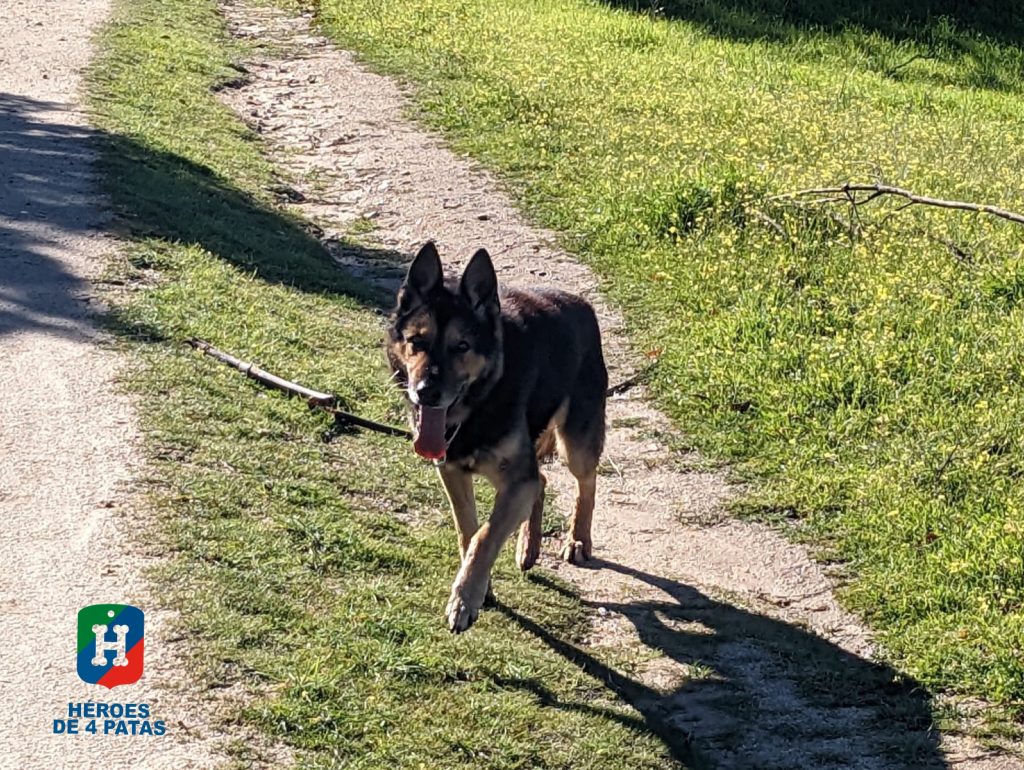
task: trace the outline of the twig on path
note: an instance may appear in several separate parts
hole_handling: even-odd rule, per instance
[[[986,214],[1016,223],[1024,225],[1024,215],[993,205],[943,199],[920,195],[906,189],[882,184],[846,184],[841,186],[804,189],[786,193],[768,198],[774,201],[792,200],[809,196],[818,196],[817,203],[829,203],[842,201],[849,202],[854,209],[884,195],[891,195],[903,198],[914,204]],[[869,193],[866,197],[858,198],[856,193]],[[844,196],[822,198],[821,196]]]

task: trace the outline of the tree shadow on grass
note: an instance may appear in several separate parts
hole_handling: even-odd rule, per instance
[[[817,28],[827,31],[837,31],[847,27],[856,27],[869,32],[877,32],[898,42],[906,40],[921,41],[934,34],[939,19],[946,19],[963,33],[989,38],[993,41],[1014,45],[1024,42],[1024,13],[1018,4],[992,0],[977,2],[965,0],[791,0],[605,0],[610,4],[641,12],[694,21],[708,27],[712,32],[740,40],[770,39],[785,40],[797,30]]]
[[[851,66],[863,66],[893,79],[913,79],[911,64],[919,60],[930,59],[957,66],[959,72],[917,73],[919,78],[939,83],[1011,91],[1020,91],[1022,57],[1019,46],[1024,40],[1024,5],[990,0],[979,2],[964,0],[874,0],[866,3],[859,0],[603,0],[606,4],[654,17],[681,20],[696,24],[715,37],[742,42],[766,41],[783,45],[856,33],[846,41],[859,51],[856,65],[851,56]],[[814,45],[810,54],[812,59],[821,54]]]
[[[370,248],[350,242],[336,243],[330,252],[300,218],[229,183],[205,167],[177,155],[148,148],[129,138],[59,121],[67,106],[0,92],[0,286],[0,337],[26,331],[40,331],[79,341],[95,341],[89,273],[95,275],[102,266],[103,256],[86,254],[73,267],[62,254],[94,248],[103,232],[196,245],[257,278],[303,291],[346,296],[376,311],[389,308],[394,296],[348,274],[336,261],[341,256],[398,271],[409,257],[391,250]],[[156,330],[135,328],[114,318],[111,325],[118,333],[154,341],[160,338]],[[97,200],[97,191],[106,192],[118,217],[112,219]],[[97,180],[96,167],[107,173]]]
[[[637,676],[622,673],[584,649],[556,637],[516,609],[499,604],[500,611],[600,682],[637,711],[644,727],[659,737],[683,766],[738,768],[860,768],[876,770],[895,768],[947,768],[935,731],[930,697],[921,686],[886,665],[865,660],[801,628],[711,598],[685,584],[612,563],[597,561],[594,568],[611,570],[660,591],[664,598],[600,605],[615,617],[624,618],[636,631],[645,648],[659,656],[661,663],[645,669]],[[593,704],[556,701],[539,682],[506,679],[500,684],[524,688],[556,708],[594,710]],[[541,574],[531,578],[557,591],[565,590]]]
[[[133,237],[149,237],[196,245],[262,280],[309,292],[348,296],[375,310],[388,309],[394,297],[353,275],[338,263],[347,261],[375,264],[396,273],[410,257],[390,250],[369,247],[349,241],[332,241],[330,250],[321,240],[317,228],[284,210],[235,187],[209,169],[174,154],[150,150],[125,137],[107,136],[108,149],[101,162],[107,182],[107,191]]]

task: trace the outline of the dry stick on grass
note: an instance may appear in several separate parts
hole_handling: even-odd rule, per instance
[[[186,343],[205,354],[234,368],[251,378],[264,385],[281,391],[291,395],[297,395],[303,397],[311,407],[333,407],[337,400],[335,396],[310,389],[267,372],[253,363],[244,361],[216,348],[209,343],[199,338],[189,338]]]
[[[847,184],[836,187],[812,188],[774,196],[769,200],[791,200],[808,196],[845,196],[840,198],[824,198],[817,202],[835,202],[842,201],[849,202],[855,208],[883,195],[892,195],[904,198],[912,204],[917,204],[986,214],[1024,225],[1024,215],[991,205],[935,198],[916,194],[903,188],[879,184]],[[857,199],[855,193],[869,193],[865,198]]]
[[[185,342],[195,349],[239,371],[263,385],[291,395],[303,397],[310,407],[322,409],[334,415],[337,426],[355,426],[389,435],[412,439],[412,434],[406,430],[369,420],[335,408],[338,398],[334,395],[320,392],[274,375],[249,362],[244,361],[220,350],[200,338],[189,338]]]

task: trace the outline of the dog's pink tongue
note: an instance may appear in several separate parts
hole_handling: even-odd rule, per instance
[[[414,440],[414,449],[417,454],[427,459],[438,460],[445,458],[447,448],[445,440],[446,418],[446,409],[435,407],[420,407],[418,417],[416,436]]]

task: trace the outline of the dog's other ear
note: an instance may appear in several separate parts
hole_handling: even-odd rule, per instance
[[[412,262],[402,287],[401,294],[403,299],[411,295],[421,299],[425,298],[443,283],[443,273],[439,254],[433,241],[427,241],[421,248]]]
[[[489,253],[484,249],[480,249],[473,255],[466,268],[461,279],[460,288],[461,293],[475,310],[484,309],[490,309],[497,310],[499,305],[497,289],[497,278]]]

